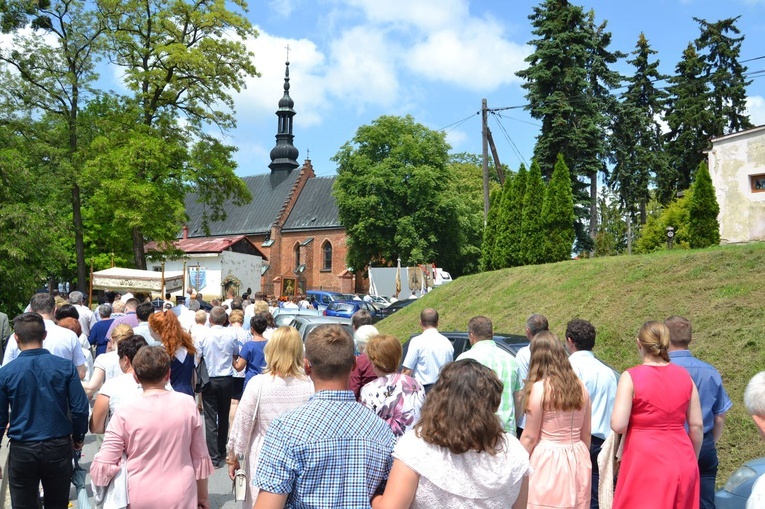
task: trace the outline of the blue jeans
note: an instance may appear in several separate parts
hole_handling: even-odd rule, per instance
[[[718,458],[712,432],[704,434],[703,441],[698,461],[700,476],[700,509],[715,509],[715,488],[716,476],[718,468]]]

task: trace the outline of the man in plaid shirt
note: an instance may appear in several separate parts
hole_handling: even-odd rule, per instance
[[[305,370],[314,382],[316,393],[306,405],[286,413],[271,422],[259,458],[255,479],[260,492],[255,504],[255,509],[289,508],[361,508],[370,507],[369,501],[375,493],[382,490],[392,464],[391,453],[396,440],[388,425],[373,412],[356,402],[353,392],[348,390],[350,374],[355,364],[354,340],[338,325],[326,325],[315,328],[305,340]]]

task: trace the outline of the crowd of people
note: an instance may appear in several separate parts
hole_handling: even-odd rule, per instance
[[[400,339],[378,332],[366,310],[352,316],[353,336],[337,325],[317,326],[304,340],[293,327],[276,327],[270,306],[262,293],[215,302],[208,312],[196,298],[157,306],[136,296],[114,298],[91,313],[79,292],[71,292],[68,302],[43,292],[32,297],[27,311],[13,320],[13,330],[0,313],[4,349],[0,380],[0,426],[11,440],[8,477],[13,507],[36,507],[41,487],[46,509],[67,508],[71,483],[77,488],[79,507],[90,507],[78,456],[88,430],[97,436],[99,450],[90,465],[93,494],[99,508],[210,508],[207,480],[217,468],[227,468],[231,480],[246,479],[241,507],[259,509],[288,507],[457,508],[713,508],[717,463],[716,447],[731,403],[717,369],[691,355],[692,326],[684,316],[646,322],[637,332],[634,344],[642,362],[620,375],[593,355],[597,331],[589,321],[572,319],[561,338],[552,332],[544,315],[532,314],[524,324],[528,344],[513,355],[495,343],[492,320],[481,315],[466,322],[470,348],[456,357],[452,343],[438,331],[439,313],[427,308],[419,315],[422,333],[410,339],[405,356]],[[765,439],[765,371],[753,377],[744,396],[745,405]],[[765,480],[756,483],[748,507],[765,507]]]

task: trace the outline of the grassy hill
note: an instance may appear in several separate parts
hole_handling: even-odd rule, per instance
[[[466,330],[468,319],[479,314],[492,318],[497,332],[522,333],[527,316],[537,311],[547,316],[552,331],[562,338],[568,320],[577,316],[591,321],[597,329],[595,354],[619,371],[640,363],[634,339],[641,325],[647,320],[662,320],[671,315],[681,315],[690,319],[695,330],[690,350],[698,357],[716,366],[722,375],[725,387],[734,404],[727,417],[724,434],[718,447],[720,458],[719,485],[745,460],[765,455],[765,446],[743,405],[743,392],[749,379],[757,372],[765,369],[765,242],[747,245],[718,247],[705,250],[662,252],[648,255],[601,258],[501,270],[461,278],[432,292],[424,298],[378,324],[378,328],[403,340],[418,331],[418,314],[424,307],[434,307],[440,312],[441,330]]]

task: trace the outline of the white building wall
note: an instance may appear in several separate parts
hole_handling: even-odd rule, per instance
[[[754,175],[765,174],[765,127],[759,127],[747,131],[726,136],[713,140],[713,146],[708,155],[710,173],[720,208],[719,216],[721,243],[739,243],[753,241],[765,241],[765,192],[752,192],[750,176]]]
[[[165,271],[182,271],[186,261],[186,288],[189,288],[189,269],[198,265],[206,274],[206,285],[201,291],[204,300],[223,297],[222,282],[226,276],[232,275],[242,282],[240,294],[244,292],[248,287],[254,292],[260,291],[261,287],[260,280],[260,275],[262,264],[262,257],[226,251],[219,254],[189,254],[185,259],[166,261],[165,266]],[[175,292],[173,296],[181,295],[181,292]],[[151,266],[157,266],[156,262]]]

